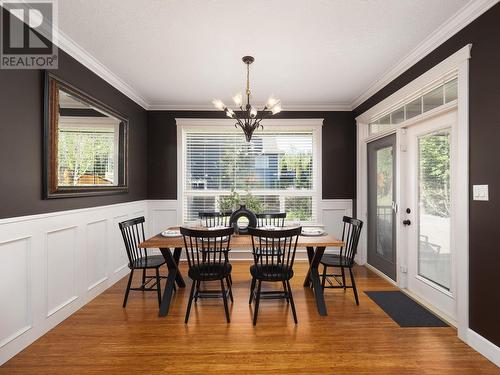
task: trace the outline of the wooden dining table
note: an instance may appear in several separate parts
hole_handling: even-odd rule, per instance
[[[139,248],[158,248],[161,252],[165,259],[168,270],[167,280],[160,307],[159,316],[163,317],[168,315],[170,305],[175,284],[180,288],[185,288],[185,283],[178,266],[184,242],[183,237],[165,237],[160,233],[139,244]],[[297,244],[297,248],[306,248],[310,266],[304,280],[303,287],[309,287],[312,285],[316,304],[319,314],[323,316],[328,315],[323,293],[323,288],[321,284],[318,268],[326,247],[339,247],[343,246],[343,242],[331,235],[326,234],[321,236],[299,236]],[[233,235],[231,238],[230,249],[250,249],[252,246],[252,241],[250,235]],[[180,227],[172,227],[168,230],[174,230]]]

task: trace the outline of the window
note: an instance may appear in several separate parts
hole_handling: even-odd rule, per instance
[[[182,201],[183,221],[188,222],[196,220],[200,211],[227,210],[228,196],[236,195],[252,209],[259,212],[268,212],[287,211],[287,221],[315,222],[318,202],[318,149],[320,126],[307,129],[283,125],[277,131],[275,127],[266,127],[255,132],[250,143],[246,142],[242,132],[236,131],[234,127],[212,126],[185,127],[182,132]]]
[[[458,81],[456,76],[441,83],[437,87],[433,86],[430,90],[426,90],[415,99],[405,102],[403,106],[387,114],[382,115],[370,122],[369,127],[370,134],[376,134],[393,128],[399,124],[405,121],[418,116],[433,109],[437,108],[447,103],[452,102],[457,99],[458,93]]]
[[[126,191],[126,172],[127,120],[109,108],[53,76],[47,75],[47,99],[46,144],[46,198],[67,197],[85,195],[107,194]]]

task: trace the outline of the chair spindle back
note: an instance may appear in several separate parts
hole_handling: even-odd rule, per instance
[[[275,274],[277,279],[287,279],[286,274],[292,269],[294,261],[298,238],[302,230],[301,226],[293,228],[280,230],[268,230],[253,228],[249,228],[249,233],[252,237],[253,254],[254,258],[255,266],[260,267],[268,273]]]
[[[144,227],[145,217],[137,217],[139,218],[130,219],[119,223],[119,227],[124,241],[127,254],[129,261],[129,265],[142,258],[147,259],[147,253],[146,249],[137,247],[140,243],[145,241],[145,234]]]
[[[286,212],[281,212],[283,213],[265,213],[257,214],[256,217],[257,217],[258,227],[274,226],[275,227],[284,227],[285,220],[286,216]]]
[[[215,279],[223,276],[228,260],[228,254],[230,250],[230,245],[231,235],[235,232],[233,227],[217,230],[198,230],[189,228],[181,227],[180,231],[183,236],[188,263],[190,269],[196,269],[205,274],[212,275]]]
[[[208,228],[216,227],[221,226],[228,227],[230,226],[229,221],[232,212],[199,212],[199,218],[204,222],[204,226]]]
[[[343,218],[343,223],[342,240],[345,244],[340,250],[340,256],[345,258],[348,263],[344,266],[353,266],[354,262],[354,258],[357,252],[357,248],[363,223],[361,220],[356,219],[345,216]]]

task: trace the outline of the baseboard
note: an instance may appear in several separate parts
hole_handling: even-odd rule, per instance
[[[363,264],[364,268],[365,267],[376,274],[390,283],[396,287],[398,287],[399,288],[396,282],[382,272],[377,269],[371,265],[367,263]]]
[[[482,355],[492,362],[498,367],[500,367],[500,348],[471,329],[469,328],[467,332],[467,344]]]

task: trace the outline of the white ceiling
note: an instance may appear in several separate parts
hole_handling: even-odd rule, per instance
[[[231,95],[244,90],[245,69],[240,57],[249,54],[255,56],[256,61],[251,67],[251,80],[254,102],[263,103],[271,93],[282,99],[284,109],[295,107],[321,107],[350,106],[375,83],[424,41],[428,39],[463,7],[468,4],[468,0],[205,0],[59,0],[59,27],[63,34],[116,76],[149,107],[188,108],[206,108],[215,96],[230,104]]]

